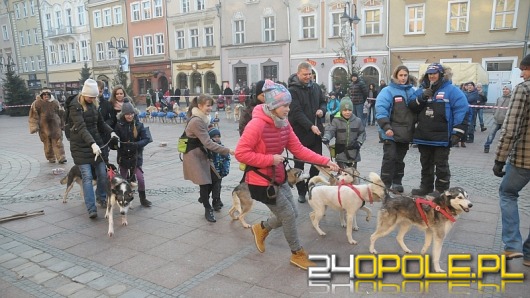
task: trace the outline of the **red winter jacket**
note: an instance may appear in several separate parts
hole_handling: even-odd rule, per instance
[[[298,159],[313,163],[325,165],[329,162],[329,158],[320,155],[303,146],[295,134],[290,124],[284,127],[280,128],[275,127],[273,119],[265,114],[263,110],[263,103],[255,107],[252,114],[252,119],[247,125],[239,141],[235,151],[235,156],[238,161],[250,166],[258,168],[260,172],[269,177],[273,177],[273,154],[283,154],[285,147]],[[269,185],[269,181],[262,177],[254,171],[250,170],[246,175],[245,180],[249,185],[264,186]],[[275,167],[274,181],[281,184],[285,181],[285,172],[283,163]]]

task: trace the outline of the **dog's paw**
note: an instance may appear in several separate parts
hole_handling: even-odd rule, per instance
[[[319,232],[318,232],[320,236],[324,236],[327,234],[325,232],[321,231]]]
[[[420,255],[425,255],[425,254],[427,251],[427,249],[422,249],[420,253],[422,254]]]
[[[354,226],[353,229],[353,231],[358,231],[359,229],[359,227],[358,226]]]
[[[438,268],[436,269],[435,267],[435,272],[440,273],[445,273],[446,271],[440,268]]]
[[[128,224],[127,220],[122,220],[122,224],[123,226],[127,226]]]
[[[344,228],[346,228],[346,226],[347,226],[345,222],[340,224],[342,225],[341,226]]]
[[[251,228],[251,225],[249,224],[243,224],[243,227],[246,228]]]
[[[111,237],[114,235],[114,231],[113,230],[109,230],[108,232],[108,236]]]
[[[370,253],[374,254],[378,254],[378,252],[374,249],[370,249]]]
[[[358,242],[352,239],[352,240],[348,242],[352,245],[356,245],[357,243]]]
[[[412,253],[413,252],[409,249],[407,249],[403,251],[408,254]]]

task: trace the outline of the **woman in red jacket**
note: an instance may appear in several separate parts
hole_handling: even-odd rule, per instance
[[[266,80],[264,85],[265,103],[256,106],[253,111],[251,120],[247,125],[236,148],[235,156],[237,160],[252,168],[246,174],[245,180],[248,184],[252,198],[265,204],[271,210],[272,214],[267,220],[252,226],[252,231],[258,251],[265,252],[265,239],[272,229],[283,227],[283,232],[292,252],[290,263],[306,270],[315,264],[309,260],[299,241],[296,225],[296,218],[298,214],[290,188],[286,182],[283,152],[286,148],[299,158],[305,161],[329,166],[332,170],[337,171],[339,167],[328,158],[320,155],[303,146],[294,133],[287,119],[291,97],[289,91],[282,85]]]

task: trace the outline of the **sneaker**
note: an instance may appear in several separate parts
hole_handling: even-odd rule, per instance
[[[519,252],[511,251],[505,251],[503,252],[506,257],[507,260],[510,260],[515,258],[519,258],[523,257],[523,253]]]
[[[299,203],[305,203],[306,201],[305,195],[299,195],[298,200]]]
[[[523,265],[526,266],[530,267],[530,260],[524,259],[523,261]]]
[[[96,201],[100,206],[102,208],[106,208],[107,206],[106,201],[100,199],[96,199]]]
[[[395,191],[400,192],[398,193],[403,193],[404,191],[404,187],[400,184],[392,184],[392,187],[391,188]]]
[[[411,191],[411,195],[416,196],[424,196],[432,192],[434,190],[432,189],[428,190],[420,187],[419,189],[414,189]]]
[[[304,250],[303,248],[291,254],[290,263],[302,269],[307,270],[308,267],[314,267],[317,265],[316,264],[308,259],[308,255]]]
[[[97,211],[93,211],[89,212],[89,218],[93,219],[97,218]]]
[[[67,159],[63,159],[59,161],[59,164],[63,164],[67,162]]]
[[[261,223],[259,223],[252,225],[251,230],[251,231],[254,236],[255,242],[256,248],[257,246],[258,251],[262,253],[265,252],[265,242],[264,242],[269,233],[270,232],[266,229],[262,227]]]
[[[489,147],[485,147],[484,149],[484,153],[489,153]]]

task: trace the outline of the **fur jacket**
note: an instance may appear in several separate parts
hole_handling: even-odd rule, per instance
[[[32,104],[29,113],[29,129],[31,134],[38,132],[40,136],[53,139],[58,139],[62,138],[62,130],[64,126],[64,109],[60,104],[53,96],[47,101],[44,100],[38,95]]]

